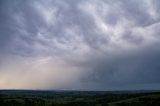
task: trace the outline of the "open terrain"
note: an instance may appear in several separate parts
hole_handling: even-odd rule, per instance
[[[0,106],[152,106],[160,106],[160,92],[158,91],[48,91],[28,90],[0,90]]]

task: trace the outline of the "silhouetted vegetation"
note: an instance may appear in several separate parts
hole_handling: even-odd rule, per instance
[[[118,91],[116,92],[112,91],[108,92],[98,91],[100,92],[92,91],[33,91],[19,90],[21,91],[13,90],[1,90],[0,93],[0,106],[160,106],[160,92],[153,92],[133,91]]]

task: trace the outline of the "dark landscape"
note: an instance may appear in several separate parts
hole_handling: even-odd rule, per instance
[[[0,106],[160,106],[160,0],[0,0]]]
[[[31,90],[1,90],[0,93],[0,106],[160,106],[160,91],[142,91],[144,90],[138,91],[51,91]]]

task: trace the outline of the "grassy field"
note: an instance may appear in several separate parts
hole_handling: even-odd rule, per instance
[[[0,90],[0,106],[160,106],[160,92],[158,91],[112,91],[45,91],[25,90]]]

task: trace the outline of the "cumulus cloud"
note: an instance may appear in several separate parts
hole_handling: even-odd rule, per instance
[[[0,4],[0,63],[0,88],[7,88],[40,89],[70,89],[97,90],[120,89],[157,89],[160,87],[159,70],[159,61],[160,53],[158,45],[160,44],[160,40],[159,36],[160,32],[160,20],[159,1],[157,0],[150,1],[142,0],[114,0],[81,0],[77,1],[73,0],[29,0],[25,1],[15,0],[11,1],[7,0],[2,0]]]

